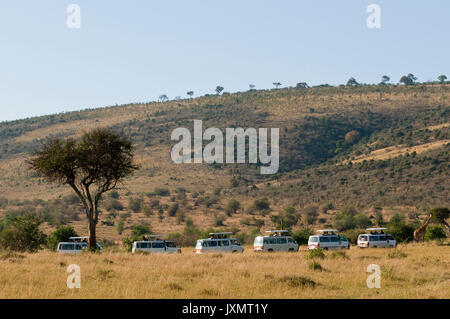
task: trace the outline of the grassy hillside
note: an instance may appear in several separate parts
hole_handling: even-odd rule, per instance
[[[422,218],[427,208],[438,206],[448,206],[449,183],[450,119],[450,85],[418,84],[413,86],[378,85],[355,87],[317,87],[305,89],[254,90],[240,93],[209,96],[161,103],[140,103],[79,111],[0,123],[0,215],[33,212],[44,217],[48,231],[61,223],[71,223],[81,233],[86,233],[84,216],[69,189],[40,181],[27,170],[25,162],[33,150],[49,139],[57,137],[77,137],[85,131],[97,127],[108,127],[132,140],[136,148],[137,160],[142,168],[122,186],[116,198],[108,196],[103,200],[99,237],[114,241],[128,234],[132,225],[147,224],[153,231],[166,232],[183,231],[189,218],[199,227],[238,228],[248,231],[274,227],[273,217],[291,205],[298,213],[312,205],[318,207],[318,216],[310,228],[333,224],[333,214],[349,204],[373,219],[375,213],[381,212],[386,219],[398,211],[413,221]],[[194,164],[174,165],[170,158],[171,141],[170,134],[176,127],[188,127],[192,132],[194,119],[203,120],[203,127],[217,127],[223,130],[227,127],[280,127],[280,169],[277,175],[261,176],[257,165],[239,164]],[[226,201],[236,198],[242,205],[236,214],[225,214]],[[267,196],[270,208],[256,210],[254,201]],[[349,143],[344,136],[351,131],[359,132],[357,138]],[[294,227],[300,228],[310,224],[302,216]],[[123,224],[124,232],[117,231],[117,224]]]

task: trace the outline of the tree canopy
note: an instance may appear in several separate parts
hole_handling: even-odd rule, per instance
[[[95,227],[98,221],[98,207],[102,194],[116,187],[125,178],[133,173],[139,167],[133,163],[134,156],[132,143],[118,134],[111,132],[105,128],[98,128],[84,134],[80,141],[55,139],[46,144],[40,149],[35,151],[32,158],[28,162],[30,169],[49,182],[69,185],[80,199],[89,221],[89,249],[95,249],[96,245]]]

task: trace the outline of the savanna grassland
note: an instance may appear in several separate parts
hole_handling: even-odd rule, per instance
[[[122,184],[116,193],[103,196],[97,237],[104,244],[120,244],[136,225],[144,225],[154,233],[181,233],[192,224],[201,229],[212,228],[240,232],[238,239],[248,243],[262,230],[277,227],[277,218],[289,208],[290,229],[335,227],[334,216],[350,205],[370,220],[359,226],[375,224],[378,214],[387,222],[396,214],[417,226],[425,219],[430,207],[449,207],[450,107],[450,84],[429,83],[406,86],[395,85],[329,86],[259,90],[168,101],[111,106],[0,123],[0,219],[29,213],[43,218],[42,228],[48,234],[61,225],[72,225],[81,236],[87,233],[86,220],[81,207],[69,188],[45,182],[28,170],[26,162],[37,147],[54,138],[78,138],[84,132],[97,127],[106,127],[130,139],[134,145],[139,170]],[[216,127],[224,131],[228,127],[280,128],[280,168],[277,174],[264,176],[259,173],[259,164],[174,164],[170,158],[170,151],[175,142],[170,140],[171,131],[179,127],[185,127],[193,131],[193,119],[203,120],[203,128]],[[226,210],[230,200],[238,200],[239,206],[230,212]],[[265,197],[268,203],[260,209],[254,205]]]
[[[192,249],[183,249],[181,254],[168,255],[158,254],[149,255],[107,251],[100,254],[85,253],[77,256],[69,256],[47,251],[32,254],[0,253],[0,298],[450,298],[450,260],[449,247],[432,244],[407,244],[394,249],[377,249],[361,250],[353,246],[350,250],[325,252],[325,258],[308,259],[305,245],[296,253],[255,253],[247,246],[243,254],[217,254],[195,255]],[[369,274],[365,270],[370,263],[381,266],[381,288],[367,289],[366,280]],[[68,289],[66,285],[69,264],[79,264],[81,271],[81,288]]]

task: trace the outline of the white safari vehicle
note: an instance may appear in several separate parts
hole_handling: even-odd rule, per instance
[[[62,242],[58,243],[57,250],[58,253],[72,254],[76,254],[80,253],[85,249],[88,247],[88,238],[87,236],[85,237],[70,237],[68,242]],[[102,251],[102,246],[97,243],[97,247],[99,251]]]
[[[337,234],[337,229],[323,229],[325,230],[320,230],[316,231],[321,234],[310,236],[308,242],[308,249],[313,249],[320,248],[325,250],[338,249],[349,249],[349,244],[348,240],[344,237]]]
[[[396,248],[396,241],[391,234],[386,234],[385,232],[388,228],[367,228],[367,234],[359,234],[357,241],[357,246],[360,248],[376,248],[381,247]]]
[[[151,253],[181,253],[181,248],[177,247],[174,242],[161,239],[161,237],[166,235],[161,234],[157,235],[144,235],[142,241],[137,241],[133,242],[132,249],[132,253],[139,252],[139,251]]]
[[[197,240],[196,247],[196,254],[200,254],[208,252],[233,252],[231,253],[239,252],[243,252],[243,248],[237,239],[231,238],[229,237],[234,233],[230,232],[220,232],[216,233],[210,233],[210,238]]]
[[[270,230],[265,232],[270,234],[266,236],[257,236],[254,241],[254,251],[257,252],[266,251],[270,252],[285,251],[292,251],[290,252],[298,251],[299,246],[295,240],[289,235],[287,230]]]

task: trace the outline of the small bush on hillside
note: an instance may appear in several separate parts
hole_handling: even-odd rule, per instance
[[[246,218],[242,218],[240,221],[241,224],[247,226],[254,226],[259,228],[265,224],[264,220],[255,218],[256,217],[250,217],[252,218],[247,217]]]
[[[170,217],[174,217],[176,214],[179,208],[179,204],[177,203],[173,203],[170,207],[168,211],[168,214]]]
[[[134,213],[138,213],[141,209],[142,205],[142,200],[143,199],[137,198],[130,197],[129,200],[128,205],[129,209],[131,209]]]
[[[142,207],[142,211],[145,216],[148,217],[152,215],[153,213],[150,207],[145,204]]]
[[[185,213],[183,211],[179,210],[178,210],[176,214],[176,218],[177,224],[182,224],[180,223],[184,222],[185,218]]]
[[[355,217],[358,213],[355,207],[351,206],[346,206],[339,212],[334,216],[334,222],[337,228],[341,231],[343,231],[356,228],[357,224]]]
[[[253,207],[257,210],[259,211],[268,210],[270,209],[270,204],[267,198],[265,197],[263,198],[254,200]]]
[[[116,228],[118,234],[121,235],[123,233],[124,229],[125,229],[123,220],[119,220],[117,223]]]
[[[113,190],[111,191],[110,191],[108,195],[110,196],[108,197],[115,199],[119,199],[120,196],[119,195],[118,191],[114,190]]]
[[[291,229],[292,226],[296,225],[299,219],[300,219],[300,215],[296,213],[295,208],[291,206],[286,207],[283,212],[277,215],[274,215],[270,216],[271,221],[274,223],[276,228],[281,229]]]
[[[366,228],[373,225],[369,217],[362,213],[358,213],[360,214],[355,215],[355,223],[356,227],[362,228]]]
[[[106,209],[107,210],[109,211],[116,210],[120,211],[124,209],[123,205],[118,201],[118,200],[110,198],[112,199],[107,199],[104,204]]]
[[[169,196],[170,194],[170,190],[166,188],[156,188],[153,193],[151,193],[152,195],[165,196]]]
[[[228,216],[231,216],[232,214],[236,214],[241,205],[240,206],[240,202],[233,198],[228,201],[226,206],[225,211]]]
[[[395,213],[391,218],[389,223],[392,224],[400,225],[404,224],[405,220],[405,214]]]
[[[0,197],[0,208],[5,208],[8,204],[8,199],[4,197]]]
[[[225,217],[221,215],[219,215],[215,217],[215,226],[217,227],[224,226]]]
[[[308,206],[303,209],[302,214],[304,217],[304,221],[309,225],[313,225],[317,221],[318,215],[318,207],[314,205],[310,205],[312,206]]]

